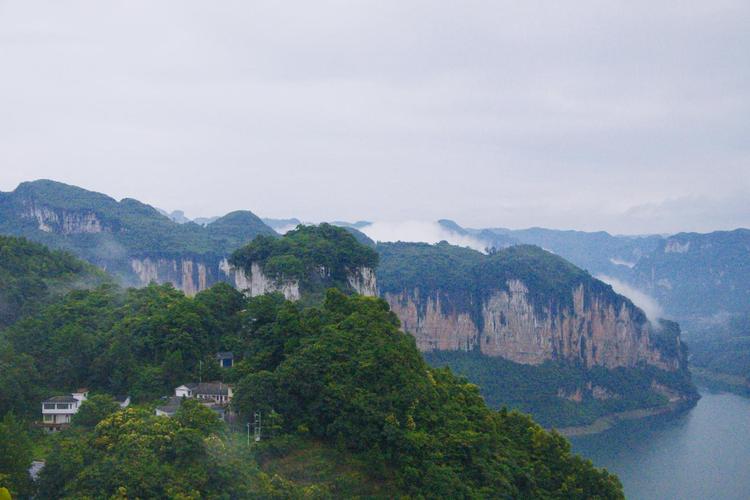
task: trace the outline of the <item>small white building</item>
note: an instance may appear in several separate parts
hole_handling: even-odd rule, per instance
[[[209,382],[207,383],[191,383],[182,385],[175,388],[175,396],[163,397],[164,403],[154,409],[157,416],[163,416],[172,417],[176,413],[184,399],[195,399],[205,406],[213,410],[224,420],[228,411],[228,406],[233,396],[233,392],[230,386],[221,382]]]
[[[88,393],[88,389],[79,389],[78,391],[71,394],[52,397],[42,402],[42,419],[41,426],[49,432],[59,431],[69,426],[73,415],[77,413],[82,403],[87,399]]]
[[[225,404],[230,402],[233,395],[232,389],[229,385],[219,382],[209,382],[205,383],[191,383],[179,386],[175,390],[175,396],[179,397],[194,398],[203,401],[211,401],[220,404]]]

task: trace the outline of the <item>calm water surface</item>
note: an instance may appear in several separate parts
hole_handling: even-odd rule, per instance
[[[596,466],[605,467],[620,476],[628,499],[750,499],[750,398],[699,387],[702,397],[696,407],[679,416],[625,422],[614,428],[598,435],[572,439],[574,451],[591,459]]]

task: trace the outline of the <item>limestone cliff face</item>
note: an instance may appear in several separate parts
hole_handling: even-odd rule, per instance
[[[130,258],[131,268],[138,280],[137,285],[144,286],[152,282],[161,284],[166,283],[171,283],[177,288],[191,296],[219,281],[218,266],[213,270],[211,263],[192,258],[157,258],[146,257],[142,258]]]
[[[250,296],[256,296],[268,293],[281,292],[287,300],[300,300],[299,282],[295,280],[275,280],[265,275],[260,266],[256,263],[252,263],[249,274],[243,269],[231,266],[225,258],[220,262],[220,268],[225,277],[238,289],[246,293]]]
[[[24,202],[24,209],[21,216],[27,219],[33,219],[37,222],[37,226],[39,230],[50,233],[57,233],[65,235],[80,234],[94,234],[109,231],[94,212],[88,211],[70,211],[59,209],[54,209],[28,200]]]
[[[505,287],[499,288],[477,304],[473,313],[454,310],[439,293],[428,297],[421,297],[418,290],[405,291],[400,294],[387,293],[384,297],[401,320],[404,329],[414,335],[421,350],[479,350],[488,356],[499,356],[519,363],[536,365],[548,360],[567,360],[580,362],[587,366],[603,366],[608,368],[633,367],[643,363],[667,370],[677,370],[683,367],[684,359],[656,345],[654,328],[630,302],[621,302],[618,308],[608,295],[587,291],[582,284],[570,290],[573,307],[554,307],[533,303],[528,287],[520,280],[508,280]]]
[[[368,296],[378,296],[378,291],[375,271],[371,268],[365,267],[360,267],[350,271],[347,275],[348,285],[358,294]]]
[[[250,296],[256,296],[268,293],[280,292],[289,300],[295,301],[301,298],[300,283],[295,280],[276,280],[266,275],[257,263],[252,264],[249,272],[231,265],[225,257],[219,259],[191,257],[177,258],[155,257],[130,258],[130,267],[137,278],[136,286],[145,286],[152,282],[161,284],[169,283],[191,296],[220,282],[226,282]],[[347,274],[348,284],[354,292],[362,295],[377,296],[377,283],[373,269],[362,267]],[[320,272],[325,275],[324,269]]]

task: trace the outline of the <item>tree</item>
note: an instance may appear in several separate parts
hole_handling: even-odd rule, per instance
[[[13,496],[23,496],[30,495],[33,486],[28,471],[32,461],[31,442],[21,422],[11,413],[7,413],[0,423],[0,486],[7,488]]]
[[[73,426],[92,428],[102,420],[121,408],[111,395],[100,394],[92,396],[82,403],[78,411],[73,417],[71,422]]]

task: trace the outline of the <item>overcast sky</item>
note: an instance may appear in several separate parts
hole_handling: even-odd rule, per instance
[[[51,178],[121,197],[130,196],[168,210],[184,209],[191,218],[247,208],[262,216],[387,221],[451,218],[466,226],[541,226],[632,233],[708,230],[750,225],[750,1],[670,1],[368,1],[68,1],[0,0],[0,191],[10,191],[23,180]]]

